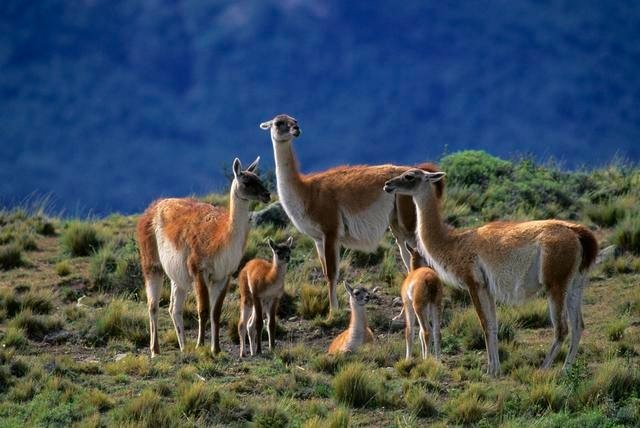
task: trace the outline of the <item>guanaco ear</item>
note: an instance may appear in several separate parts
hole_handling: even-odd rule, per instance
[[[409,253],[413,254],[415,251],[415,249],[409,245],[409,243],[405,241],[405,247]]]
[[[235,158],[233,162],[232,169],[235,177],[237,178],[240,173],[242,169],[242,166],[240,160],[237,158]]]
[[[268,130],[271,126],[273,121],[272,120],[268,120],[270,121],[263,122],[259,125],[261,129],[266,130]]]
[[[293,244],[293,238],[294,237],[290,236],[285,243],[289,248],[292,248]]]
[[[253,163],[250,164],[247,169],[248,172],[252,172],[253,173],[257,167],[260,160],[260,156],[258,156]]]
[[[276,244],[275,243],[270,237],[267,241],[268,244],[271,249],[275,251]]]
[[[437,182],[441,180],[446,176],[446,172],[425,172],[424,175],[426,181],[433,182]]]

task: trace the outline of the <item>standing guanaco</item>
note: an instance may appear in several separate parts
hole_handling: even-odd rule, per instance
[[[248,262],[238,276],[238,281],[240,296],[240,317],[238,325],[238,332],[240,340],[240,358],[244,357],[245,337],[248,333],[250,352],[252,356],[261,352],[263,317],[267,317],[267,328],[270,352],[275,345],[275,331],[276,313],[279,301],[284,292],[284,280],[294,238],[289,237],[285,243],[277,244],[269,238],[268,244],[273,254],[271,263],[262,259],[254,259]]]
[[[411,255],[410,271],[402,284],[401,293],[405,318],[406,359],[411,359],[415,323],[416,317],[418,322],[420,331],[421,353],[423,359],[427,357],[429,340],[429,329],[433,340],[435,358],[439,360],[441,355],[440,342],[441,337],[440,328],[440,320],[442,309],[443,286],[436,272],[431,268],[424,266],[424,260],[418,251],[405,243],[407,250]]]
[[[209,307],[211,323],[212,353],[219,353],[219,325],[222,303],[226,294],[230,276],[237,268],[244,250],[249,229],[249,206],[251,200],[270,201],[270,193],[255,173],[259,157],[246,170],[242,170],[240,161],[236,158],[232,167],[234,176],[230,191],[230,206],[228,210],[189,198],[174,198],[157,200],[150,205],[138,220],[137,235],[147,297],[150,323],[150,346],[152,357],[159,353],[157,330],[157,315],[164,272],[171,281],[171,294],[169,310],[176,332],[180,349],[184,351],[183,303],[190,288],[195,288],[198,311],[199,331],[197,345],[204,345],[204,327],[207,319],[206,312]]]
[[[341,246],[370,252],[376,249],[386,230],[390,228],[396,239],[405,267],[409,268],[409,255],[405,252],[404,241],[417,246],[415,235],[416,219],[415,210],[410,197],[389,195],[381,190],[385,181],[406,171],[411,167],[390,165],[366,166],[341,166],[322,172],[304,175],[300,173],[292,147],[293,140],[302,134],[297,120],[281,113],[271,120],[261,123],[260,128],[270,131],[275,160],[278,195],[286,213],[297,229],[313,238],[329,290],[330,312],[334,312],[338,306],[336,287],[338,280],[339,252]],[[427,163],[418,168],[429,168]]]
[[[483,329],[488,356],[488,373],[493,376],[499,375],[498,330],[495,301],[515,303],[529,298],[542,288],[547,290],[550,315],[554,329],[554,340],[543,362],[543,368],[548,368],[553,363],[568,332],[568,323],[571,327],[571,341],[564,363],[564,370],[568,369],[575,359],[584,325],[581,310],[583,290],[588,280],[589,269],[593,266],[598,250],[598,244],[592,232],[581,225],[558,220],[515,222],[492,222],[478,228],[456,229],[447,227],[443,222],[441,214],[441,201],[444,189],[444,172],[412,169],[385,183],[386,192],[411,195],[417,208],[420,252],[446,282],[468,290]]]
[[[372,332],[368,325],[365,310],[365,306],[370,298],[369,292],[364,288],[360,287],[353,289],[345,283],[344,285],[349,296],[349,301],[351,312],[349,328],[343,332],[334,339],[328,349],[328,354],[333,354],[345,352],[352,352],[362,345],[373,341],[374,337]]]

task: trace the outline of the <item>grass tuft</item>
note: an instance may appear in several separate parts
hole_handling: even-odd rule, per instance
[[[267,404],[262,406],[257,413],[254,420],[254,426],[262,428],[285,428],[289,426],[289,418],[286,411],[283,409],[277,404]]]
[[[313,319],[319,316],[325,316],[329,310],[329,303],[326,289],[309,284],[303,284],[300,290],[300,294],[298,302],[298,312],[300,316],[306,319]]]
[[[18,245],[14,244],[9,244],[0,246],[0,270],[10,270],[19,267],[23,266],[25,263],[22,257],[22,250]]]
[[[57,275],[61,277],[65,277],[71,274],[72,271],[71,266],[68,260],[64,260],[59,262],[54,266],[54,269]]]
[[[381,401],[383,392],[381,383],[374,376],[371,370],[366,368],[362,363],[351,363],[342,368],[335,376],[333,382],[333,387],[335,396],[338,401],[346,405],[353,407],[373,407]]]
[[[217,389],[213,388],[212,385],[201,382],[198,382],[184,387],[180,394],[178,404],[178,408],[181,413],[198,418],[202,418],[211,422],[216,413],[218,403],[220,402],[220,394]]]
[[[40,341],[48,334],[61,329],[62,327],[62,323],[60,319],[44,315],[34,315],[31,309],[25,309],[18,314],[14,319],[10,321],[9,326],[14,328],[23,330],[27,337],[32,340]]]
[[[411,387],[405,392],[404,397],[405,404],[408,410],[414,415],[422,418],[435,417],[438,413],[437,404],[438,398],[417,387]]]
[[[585,387],[582,393],[582,401],[589,403],[601,403],[608,399],[619,402],[632,395],[636,394],[640,394],[640,370],[636,367],[630,366],[623,360],[619,359],[615,359],[606,362],[597,368],[591,381]]]
[[[96,344],[104,344],[109,338],[120,338],[127,339],[137,346],[143,346],[149,344],[149,336],[147,322],[147,317],[143,307],[123,299],[114,299],[104,308],[100,312],[96,319],[95,326],[95,333],[92,339]]]
[[[105,239],[95,226],[91,224],[77,221],[75,221],[68,224],[60,239],[60,243],[64,252],[74,257],[82,257],[91,255],[101,247],[104,243]]]
[[[620,223],[616,227],[613,234],[612,241],[623,251],[631,253],[635,255],[640,255],[640,214],[636,213],[630,214]]]

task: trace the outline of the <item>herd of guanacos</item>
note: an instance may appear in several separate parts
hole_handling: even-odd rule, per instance
[[[289,115],[281,114],[259,125],[269,131],[274,151],[278,196],[285,211],[296,228],[314,241],[328,287],[331,313],[338,308],[337,291],[340,246],[372,252],[388,228],[394,234],[407,273],[401,289],[405,322],[406,358],[411,358],[415,322],[418,322],[422,357],[427,358],[431,338],[434,356],[440,359],[440,318],[442,307],[443,283],[467,290],[482,325],[488,357],[488,373],[494,377],[500,374],[497,331],[496,302],[519,303],[545,289],[554,331],[554,340],[542,364],[546,369],[554,362],[567,335],[572,335],[563,368],[568,369],[575,359],[584,325],[582,317],[582,294],[598,251],[598,244],[592,232],[584,226],[560,220],[547,220],[519,222],[497,221],[475,228],[455,229],[445,224],[441,212],[445,173],[432,164],[420,164],[414,167],[393,165],[363,166],[342,166],[312,174],[300,174],[291,143],[302,134],[298,121]],[[242,258],[250,226],[250,201],[270,202],[270,193],[255,172],[259,158],[244,169],[237,158],[233,161],[229,208],[225,209],[189,198],[169,198],[154,201],[139,219],[136,232],[145,282],[150,322],[150,346],[152,357],[159,353],[157,315],[164,274],[169,277],[171,284],[170,313],[182,351],[186,345],[182,312],[186,294],[195,289],[199,325],[197,346],[204,345],[206,319],[211,319],[211,352],[220,352],[219,335],[221,309],[231,278]],[[253,259],[239,272],[240,318],[238,326],[241,358],[246,354],[245,339],[248,335],[250,355],[261,352],[263,322],[266,317],[269,349],[274,348],[276,308],[284,290],[284,277],[294,242],[290,239],[280,243],[267,240],[273,254],[272,261]],[[370,298],[366,288],[353,288],[344,283],[351,310],[350,327],[334,339],[329,348],[330,353],[353,351],[374,338],[366,320],[364,306]]]

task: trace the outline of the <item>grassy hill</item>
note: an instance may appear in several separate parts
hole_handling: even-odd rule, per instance
[[[53,218],[36,209],[8,209],[0,212],[0,426],[154,426],[251,425],[261,427],[296,426],[405,426],[477,424],[481,426],[637,426],[640,422],[640,282],[640,169],[618,164],[571,174],[527,159],[511,162],[469,150],[441,158],[441,167],[448,173],[445,207],[447,222],[463,228],[497,218],[526,219],[558,217],[578,221],[594,229],[602,249],[614,244],[617,248],[594,269],[584,299],[585,331],[575,367],[567,374],[560,372],[560,360],[549,372],[538,369],[553,337],[543,294],[517,307],[499,306],[500,342],[503,376],[497,379],[487,377],[481,327],[465,293],[447,287],[445,293],[442,362],[431,359],[404,362],[404,338],[399,326],[390,321],[401,309],[392,305],[403,276],[398,252],[389,234],[372,256],[346,250],[340,266],[343,280],[379,290],[366,311],[377,342],[350,356],[327,357],[326,346],[349,322],[346,309],[328,320],[326,291],[312,242],[292,229],[263,226],[251,230],[245,259],[268,255],[265,237],[280,239],[293,234],[296,244],[286,282],[286,297],[281,306],[276,352],[239,361],[235,324],[239,315],[235,281],[224,304],[221,354],[212,358],[207,347],[195,350],[196,312],[192,294],[186,302],[187,352],[180,353],[168,313],[168,286],[163,289],[160,319],[161,356],[150,360],[148,348],[148,321],[134,234],[135,216],[114,215],[96,221]],[[209,195],[206,200],[224,205],[226,195]],[[339,293],[343,309],[346,304],[343,291]]]

